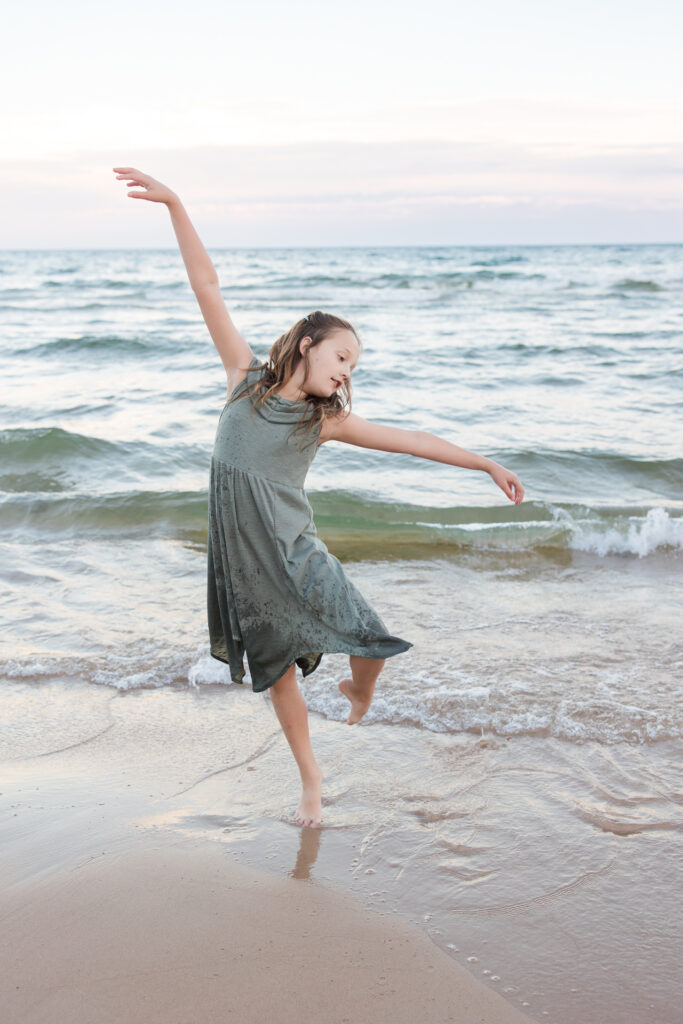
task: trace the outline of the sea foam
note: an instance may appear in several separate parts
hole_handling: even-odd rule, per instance
[[[570,547],[576,550],[591,552],[603,557],[609,554],[632,554],[642,558],[652,553],[659,548],[671,547],[683,549],[683,518],[671,518],[664,508],[653,508],[648,511],[645,517],[631,517],[626,530],[615,527],[604,530],[588,527],[568,520],[567,525],[571,532]]]

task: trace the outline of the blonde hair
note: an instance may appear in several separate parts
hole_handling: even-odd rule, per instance
[[[252,397],[254,407],[260,408],[275,391],[288,383],[300,362],[304,364],[304,385],[308,379],[310,370],[309,352],[318,345],[335,330],[343,329],[350,330],[355,337],[362,352],[362,344],[354,327],[344,318],[317,310],[298,321],[272,344],[268,362],[250,368],[250,372],[259,372],[259,378],[246,388],[231,402]],[[318,424],[322,424],[326,418],[351,410],[351,383],[347,380],[330,396],[307,395],[305,400],[307,408],[295,426],[293,433],[303,430],[313,433]],[[302,356],[299,349],[300,341],[306,337],[311,338],[311,343]]]

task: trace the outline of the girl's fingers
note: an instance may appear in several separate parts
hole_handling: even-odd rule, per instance
[[[507,481],[509,490],[508,491],[508,495],[516,504],[520,504],[523,498],[524,490],[520,482],[516,477],[512,477]]]
[[[113,168],[114,171],[118,173],[116,175],[119,180],[125,179],[134,179],[128,183],[130,184],[145,184],[151,180],[148,175],[146,175],[134,168]]]

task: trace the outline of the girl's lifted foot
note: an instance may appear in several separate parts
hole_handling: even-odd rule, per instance
[[[302,797],[293,818],[295,824],[305,826],[320,827],[322,820],[321,793],[322,779],[322,772],[320,775],[302,786]]]
[[[368,697],[368,687],[359,686],[354,682],[353,678],[344,678],[338,685],[339,691],[351,702],[351,707],[347,722],[350,725],[355,724],[360,721],[370,707],[374,686],[370,689],[370,694]]]

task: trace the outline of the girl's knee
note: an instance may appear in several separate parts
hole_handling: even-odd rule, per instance
[[[379,671],[385,665],[386,659],[366,657],[367,656],[349,655],[349,661],[351,664],[355,662],[363,666],[372,667]]]

